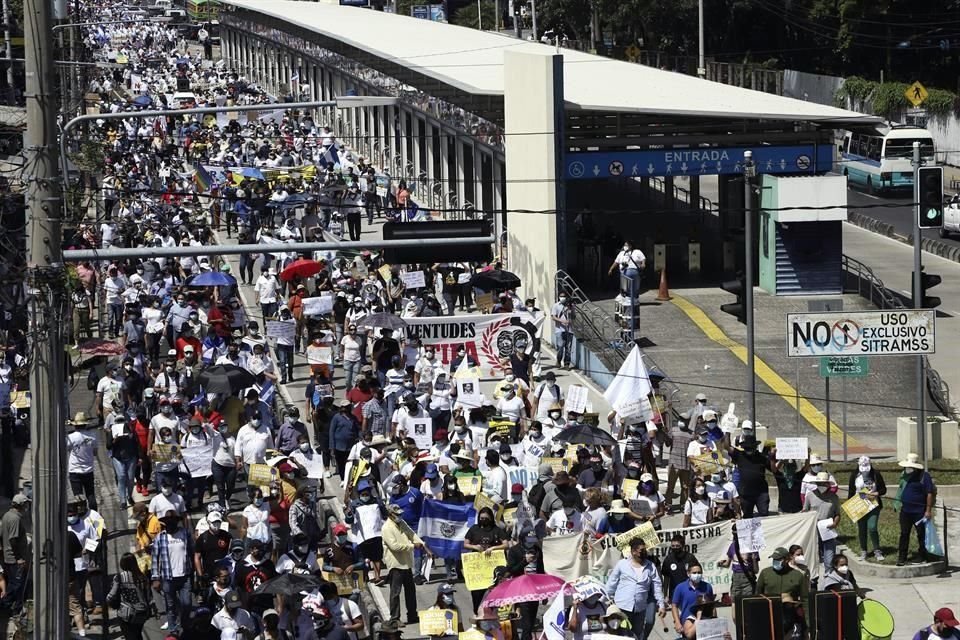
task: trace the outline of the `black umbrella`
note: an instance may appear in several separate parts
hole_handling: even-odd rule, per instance
[[[405,328],[407,325],[403,319],[392,313],[381,312],[366,316],[357,323],[365,327],[398,330]]]
[[[216,365],[203,370],[198,377],[199,383],[207,393],[214,393],[233,394],[254,384],[255,380],[254,375],[245,369],[234,365]]]
[[[602,446],[613,446],[618,444],[616,440],[609,432],[592,425],[583,424],[579,424],[566,428],[558,434],[554,436],[554,440],[576,444],[580,444]]]
[[[261,595],[265,594],[274,595],[294,595],[304,591],[310,591],[317,588],[321,585],[322,581],[312,575],[302,575],[290,573],[284,573],[260,584],[253,592],[254,595]]]
[[[521,286],[521,281],[519,277],[511,272],[503,270],[496,269],[479,273],[473,276],[471,281],[471,285],[484,291],[488,291],[500,289],[513,289]]]

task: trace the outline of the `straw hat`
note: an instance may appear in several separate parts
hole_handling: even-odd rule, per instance
[[[810,455],[809,462],[810,465],[818,465],[823,463],[822,459],[815,453],[811,453]]]
[[[919,455],[915,453],[908,453],[907,458],[904,460],[899,462],[898,465],[903,468],[922,469],[924,468],[923,464],[919,462]]]
[[[84,411],[77,412],[72,420],[68,420],[65,422],[69,425],[85,425],[90,423],[94,420],[87,416]]]
[[[624,501],[620,499],[612,500],[608,513],[629,513],[630,511],[629,507],[626,506]]]

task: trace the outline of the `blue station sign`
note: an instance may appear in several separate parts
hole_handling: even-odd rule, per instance
[[[629,177],[719,175],[739,174],[743,172],[743,153],[748,150],[752,151],[757,174],[791,174],[802,173],[814,175],[832,170],[834,149],[831,145],[790,145],[786,146],[724,147],[657,150],[635,150],[592,152],[574,152],[565,154],[565,178],[570,179],[584,179]]]

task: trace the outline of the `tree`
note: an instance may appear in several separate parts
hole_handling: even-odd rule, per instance
[[[473,4],[469,4],[457,10],[451,17],[450,23],[461,26],[477,29],[481,26],[478,21],[478,6]],[[482,25],[484,29],[493,29],[495,22],[495,5],[493,0],[480,0],[479,5],[480,16],[482,19]]]

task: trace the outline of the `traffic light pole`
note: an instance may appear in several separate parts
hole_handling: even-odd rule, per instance
[[[755,168],[752,158],[752,151],[744,151],[744,196],[745,274],[744,300],[747,335],[747,361],[749,381],[748,387],[749,393],[749,420],[756,422],[756,401],[755,346],[753,287],[754,280],[753,273],[754,252],[753,245],[753,233],[752,180],[755,174]]]
[[[919,141],[914,141],[913,146],[913,157],[912,161],[914,184],[914,201],[916,205],[916,210],[913,216],[913,243],[914,255],[913,284],[913,308],[918,309],[923,309],[922,265],[920,215],[924,212],[920,212],[920,184],[921,146]],[[924,410],[925,397],[924,386],[924,364],[922,355],[916,355],[916,369],[917,439],[920,457],[925,469],[927,464],[925,419]]]

